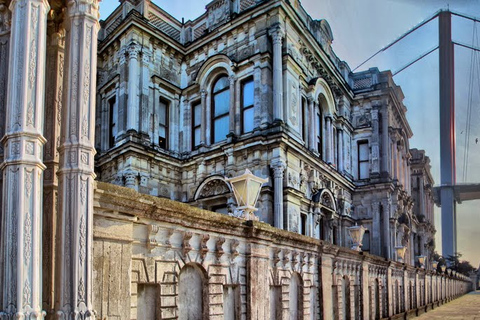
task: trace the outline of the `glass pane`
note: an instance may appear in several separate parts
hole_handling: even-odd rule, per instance
[[[369,160],[369,148],[367,143],[362,143],[360,144],[359,145],[359,161],[362,161]]]
[[[166,124],[167,110],[167,106],[164,102],[160,101],[159,110],[159,122],[161,125],[165,125]]]
[[[246,204],[247,199],[245,198],[246,194],[246,181],[244,180],[240,181],[238,181],[233,183],[234,189],[235,194],[236,192],[237,198],[236,200],[238,201],[237,205],[240,206],[245,206]]]
[[[217,82],[215,83],[213,91],[214,93],[219,91],[221,90],[229,87],[229,82],[227,77],[225,76],[217,80]]]
[[[201,124],[201,110],[202,112],[201,104],[196,104],[194,107],[194,126],[197,126]]]
[[[200,145],[201,136],[201,132],[200,128],[195,128],[194,131],[194,146],[196,146]]]
[[[359,165],[360,172],[359,173],[359,178],[361,179],[365,179],[369,178],[369,170],[370,164],[367,162],[361,162]]]
[[[229,112],[230,94],[229,90],[218,93],[214,97],[214,117],[224,114]]]
[[[229,132],[229,116],[225,116],[215,120],[214,125],[214,135],[213,133],[214,139],[214,143],[221,141],[226,139],[226,136]]]
[[[165,126],[160,125],[159,128],[159,136],[164,137],[166,137],[166,130]]]
[[[247,202],[248,200],[248,205],[253,205],[257,199],[257,197],[261,188],[261,183],[254,181],[250,181],[250,183],[248,193],[248,197]]]
[[[243,131],[244,133],[253,131],[254,125],[254,109],[253,107],[245,110],[244,109],[243,116]]]
[[[317,129],[316,127],[317,132],[317,136],[319,136],[319,138],[322,134],[321,130],[322,128],[321,122],[322,118],[321,120],[321,115],[317,113]]]
[[[243,107],[246,107],[254,104],[254,83],[253,81],[249,81],[243,84]]]

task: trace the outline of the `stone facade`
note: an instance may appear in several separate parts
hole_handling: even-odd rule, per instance
[[[431,193],[423,193],[423,206],[416,205],[412,183],[412,152],[407,144],[412,132],[406,119],[402,90],[393,81],[391,73],[375,69],[353,74],[347,64],[339,59],[332,50],[333,34],[326,20],[312,20],[297,1],[212,1],[206,8],[206,13],[195,20],[180,23],[150,1],[124,1],[101,25],[98,60],[98,94],[96,147],[97,151],[96,172],[99,180],[132,188],[142,193],[168,198],[222,213],[232,213],[235,200],[225,177],[240,175],[247,167],[258,176],[270,178],[263,188],[258,203],[260,220],[279,228],[321,239],[342,246],[351,245],[346,228],[359,222],[369,229],[364,240],[370,253],[396,260],[395,246],[407,246],[407,263],[414,265],[418,255],[431,256],[433,246],[426,246],[434,236],[433,219],[418,220],[432,204]],[[422,169],[426,177],[431,177],[427,166]]]

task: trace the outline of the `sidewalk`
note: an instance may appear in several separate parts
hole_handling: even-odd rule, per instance
[[[452,301],[425,313],[414,319],[423,320],[439,319],[452,320],[462,319],[475,320],[480,320],[480,290],[472,292]]]

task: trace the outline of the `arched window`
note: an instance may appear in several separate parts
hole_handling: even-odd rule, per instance
[[[212,94],[212,123],[211,134],[212,144],[226,139],[226,137],[229,132],[229,120],[230,98],[229,81],[227,76],[221,76],[215,83],[213,87]]]
[[[203,302],[204,294],[203,289],[204,285],[204,278],[199,269],[192,265],[185,265],[180,272],[179,278],[178,307],[178,319],[199,320],[203,319],[204,307]]]
[[[317,111],[316,118],[317,116],[316,123],[316,136],[317,150],[320,155],[321,159],[322,157],[322,148],[323,146],[322,141],[323,123],[323,119],[321,111],[321,109],[320,107]]]

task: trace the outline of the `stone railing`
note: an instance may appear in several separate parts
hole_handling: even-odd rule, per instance
[[[471,284],[466,277],[450,277],[325,243],[319,240],[275,228],[263,223],[247,221],[199,209],[177,202],[140,194],[130,189],[98,182],[95,197],[94,242],[94,305],[98,318],[135,319],[167,319],[188,318],[190,313],[204,319],[373,319],[418,314],[468,292]]]

